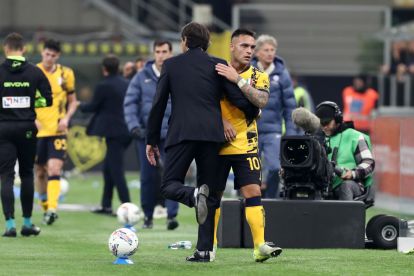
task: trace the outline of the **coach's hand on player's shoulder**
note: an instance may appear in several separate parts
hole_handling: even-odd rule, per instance
[[[156,166],[157,164],[157,160],[160,156],[160,154],[159,150],[157,146],[149,145],[147,145],[146,148],[146,155],[149,162],[152,166]]]
[[[139,127],[134,127],[131,131],[131,136],[135,139],[141,139],[145,138],[145,130]]]
[[[218,74],[223,76],[227,78],[230,81],[234,83],[237,83],[239,76],[239,75],[236,70],[231,65],[227,65],[219,63],[217,64],[216,64],[215,68]]]
[[[233,126],[230,122],[223,118],[222,121],[223,121],[224,133],[225,139],[229,142],[235,140],[237,133]]]

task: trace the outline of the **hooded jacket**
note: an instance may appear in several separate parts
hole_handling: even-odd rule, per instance
[[[261,117],[258,121],[258,130],[259,134],[274,133],[282,134],[282,117],[286,124],[286,135],[290,135],[297,134],[291,116],[292,112],[296,107],[296,103],[294,95],[292,82],[288,71],[282,58],[276,57],[273,62],[275,66],[274,70],[269,74],[270,86],[270,96],[267,105],[262,110]],[[258,61],[255,57],[251,64],[258,69]]]
[[[27,62],[25,58],[21,56],[10,56],[0,65],[0,96],[1,100],[0,107],[0,121],[34,121],[36,118],[35,107],[44,107],[52,105],[52,97],[50,85],[46,77],[40,69],[34,65]]]

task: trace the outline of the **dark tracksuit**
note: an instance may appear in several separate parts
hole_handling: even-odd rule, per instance
[[[34,65],[29,63],[22,57],[8,57],[0,67],[0,166],[1,188],[1,198],[5,219],[14,218],[14,197],[13,188],[15,171],[13,170],[17,159],[19,163],[19,172],[21,180],[21,192],[20,196],[22,207],[23,217],[29,218],[32,214],[34,191],[34,181],[33,170],[36,151],[36,138],[37,130],[34,123],[36,116],[34,109],[35,107],[43,107],[52,105],[52,97],[50,85],[46,77],[39,68]]]

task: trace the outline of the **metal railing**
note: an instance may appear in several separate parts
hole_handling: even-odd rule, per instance
[[[380,96],[378,104],[379,108],[379,112],[383,114],[396,115],[407,115],[411,116],[414,115],[414,98],[413,93],[414,81],[414,77],[410,75],[397,76],[395,75],[384,75],[382,74],[377,77],[378,91]]]

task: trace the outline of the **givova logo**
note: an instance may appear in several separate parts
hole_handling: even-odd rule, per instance
[[[30,87],[30,83],[28,82],[4,82],[4,87],[8,88],[13,87],[19,88],[20,87]]]

